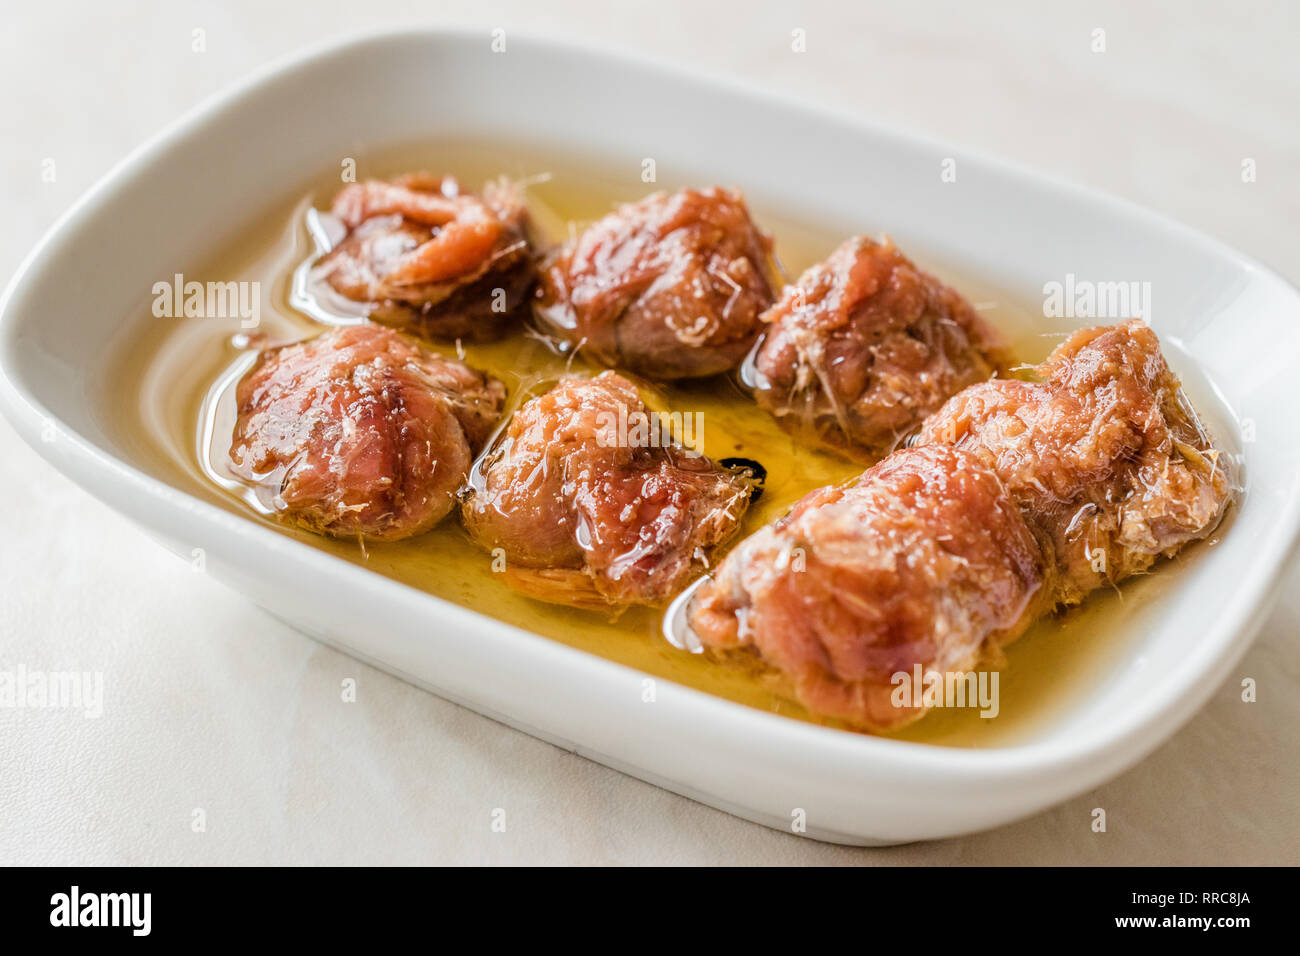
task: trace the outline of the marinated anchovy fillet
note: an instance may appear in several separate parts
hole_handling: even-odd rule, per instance
[[[1021,633],[1033,618],[1140,571],[1213,530],[1233,494],[1223,461],[1170,372],[1149,327],[1131,322],[1077,332],[1038,369],[1042,382],[992,381],[966,388],[925,424],[916,446],[897,451],[844,488],[819,489],[802,499],[788,515],[739,544],[694,597],[688,610],[691,627],[707,647],[751,649],[790,681],[793,694],[813,713],[868,730],[893,730],[924,714],[925,704],[896,705],[890,676],[900,673],[967,671]]]
[[[917,268],[890,243],[859,236],[847,240],[827,260],[807,270],[762,317],[768,328],[748,372],[757,402],[793,430],[874,459],[888,453],[926,417],[962,388],[988,378],[1003,365],[1002,347],[995,333],[959,294]]]
[[[482,447],[499,417],[505,394],[504,385],[462,364],[430,352],[408,337],[384,327],[367,323],[333,330],[307,342],[266,350],[237,387],[238,417],[230,450],[231,470],[245,481],[274,488],[280,518],[326,535],[394,540],[426,532],[451,510],[477,450]]]
[[[436,339],[490,339],[518,320],[518,309],[526,304],[535,273],[527,239],[527,214],[521,189],[504,179],[488,184],[481,197],[463,191],[455,178],[414,174],[390,182],[370,181],[348,185],[335,196],[331,212],[348,229],[345,237],[312,268],[310,283],[317,289],[322,283],[346,299],[369,304],[368,317]]]
[[[661,380],[701,377],[733,369],[740,364],[758,336],[760,314],[772,303],[777,286],[771,263],[771,240],[754,225],[740,192],[711,188],[656,194],[618,209],[548,256],[542,266],[534,312],[543,326],[604,363]]]
[[[790,679],[794,695],[813,713],[874,730],[902,725],[924,713],[918,702],[904,709],[893,706],[891,675],[922,667],[955,672],[972,666],[991,636],[1006,640],[1017,634],[1041,605],[1043,566],[1037,541],[997,478],[973,457],[952,449],[935,446],[898,451],[847,486],[818,489],[800,500],[786,516],[745,539],[724,559],[714,578],[696,596],[690,611],[692,628],[704,644],[724,649],[750,647]]]
[[[660,602],[673,594],[705,563],[712,548],[732,537],[748,504],[751,486],[747,479],[724,470],[705,457],[671,441],[644,442],[635,437],[649,413],[634,385],[624,377],[608,371],[593,379],[566,377],[552,390],[526,403],[511,419],[502,440],[478,466],[462,516],[471,537],[487,551],[504,550],[506,581],[521,592],[544,601],[596,608]]]
[[[997,473],[1041,537],[1057,569],[1056,602],[1074,605],[1092,590],[1144,570],[1215,528],[1232,491],[1232,476],[1163,357],[1155,332],[1137,320],[1077,331],[1037,369],[1042,382],[989,381],[960,392],[926,423],[917,441],[950,443],[973,455]]]

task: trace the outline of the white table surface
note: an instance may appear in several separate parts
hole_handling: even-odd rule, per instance
[[[48,467],[0,422],[0,669],[102,670],[106,680],[104,716],[91,720],[70,711],[0,708],[0,863],[425,863],[1299,863],[1297,724],[1300,719],[1300,573],[1293,573],[1257,644],[1195,719],[1138,767],[1097,790],[1024,822],[964,839],[876,850],[828,846],[747,823],[586,761],[447,703],[301,636],[153,544],[139,531]],[[221,3],[6,3],[0,16],[0,163],[3,194],[0,276],[8,276],[56,216],[130,149],[208,96],[279,55],[354,30],[420,20],[552,33],[719,70],[1017,160],[1120,194],[1215,234],[1300,283],[1300,16],[1284,4],[1059,4],[735,3],[393,3],[386,0],[314,0],[297,11],[241,0]],[[358,703],[339,705],[340,680],[358,678]],[[1238,683],[1247,675],[1258,681],[1258,702],[1241,703]],[[508,807],[508,832],[491,832],[490,812]],[[1107,808],[1108,832],[1092,833],[1090,810]],[[807,30],[807,54],[789,52],[794,28]],[[1240,180],[1245,156],[1257,160],[1258,182]],[[1105,29],[1107,52],[1091,53],[1092,30]],[[193,29],[206,30],[207,52],[191,52]],[[56,182],[40,178],[46,158],[55,159]],[[207,814],[204,833],[191,827],[195,807]]]

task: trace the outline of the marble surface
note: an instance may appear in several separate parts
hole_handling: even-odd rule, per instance
[[[829,846],[752,825],[588,762],[435,698],[302,637],[178,560],[43,463],[0,422],[0,667],[104,672],[104,713],[95,720],[73,711],[0,708],[0,863],[672,863],[851,864],[948,863],[1299,863],[1297,723],[1300,718],[1300,573],[1293,573],[1258,642],[1197,717],[1139,766],[1107,785],[1030,820],[963,839],[871,851]],[[1272,3],[1074,4],[697,3],[402,3],[323,0],[292,7],[243,1],[218,3],[10,3],[0,16],[0,164],[5,228],[0,234],[0,275],[8,276],[54,218],[125,153],[196,103],[274,58],[321,40],[380,25],[430,21],[540,32],[708,67],[1003,156],[1115,192],[1204,229],[1300,281],[1300,68],[1296,67],[1297,8]],[[1247,675],[1258,681],[1259,701],[1242,704],[1238,684]],[[807,53],[792,55],[789,38],[796,27],[806,30]],[[357,678],[358,701],[339,703],[343,678]],[[1246,156],[1257,161],[1258,181],[1243,184],[1239,169]],[[1107,808],[1107,833],[1091,832],[1091,809]],[[492,832],[490,813],[509,807],[506,833]],[[205,30],[206,53],[192,52],[194,29]],[[1106,52],[1090,50],[1097,28],[1105,30]]]

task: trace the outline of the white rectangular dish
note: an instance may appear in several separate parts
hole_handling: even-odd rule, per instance
[[[856,845],[952,836],[1009,822],[1096,786],[1143,758],[1188,719],[1226,677],[1260,626],[1300,532],[1300,421],[1289,406],[1300,371],[1300,294],[1267,270],[1213,240],[1120,201],[979,156],[708,78],[512,34],[502,54],[487,34],[429,31],[375,36],[316,52],[270,70],[199,110],[131,155],[62,218],[22,266],[0,302],[0,408],[27,441],[55,466],[185,556],[202,547],[208,571],[308,634],[449,699],[612,767],[738,815],[787,831],[802,810],[808,836]],[[803,723],[662,681],[652,706],[642,701],[642,673],[485,617],[322,552],[169,484],[111,428],[102,374],[129,317],[146,312],[153,285],[234,239],[255,211],[282,200],[304,174],[364,146],[437,138],[482,138],[502,134],[580,151],[619,143],[624,151],[787,201],[850,232],[886,229],[1037,307],[1051,281],[1149,282],[1150,322],[1170,348],[1171,364],[1221,399],[1222,413],[1209,415],[1217,438],[1242,456],[1245,488],[1228,531],[1128,620],[1104,679],[1016,746],[966,750],[875,738]],[[1095,323],[1043,318],[1045,333]]]

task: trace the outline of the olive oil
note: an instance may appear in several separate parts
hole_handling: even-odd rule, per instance
[[[333,540],[288,527],[273,519],[271,503],[233,479],[224,468],[234,419],[233,388],[259,348],[306,338],[326,328],[291,306],[293,271],[315,251],[306,216],[311,207],[324,209],[343,183],[329,170],[264,215],[238,242],[196,267],[193,280],[260,283],[261,323],[245,331],[235,319],[141,317],[130,344],[114,362],[108,387],[126,413],[113,418],[115,433],[169,483],[359,565],[494,618],[645,672],[767,711],[810,720],[804,709],[781,693],[779,678],[753,663],[721,661],[679,650],[661,636],[662,608],[634,608],[610,615],[543,604],[513,593],[491,569],[491,559],[469,541],[454,514],[424,536],[396,543]],[[895,736],[904,740],[965,747],[1004,746],[1026,740],[1107,674],[1130,607],[1161,588],[1176,569],[1166,565],[1156,575],[1124,585],[1123,594],[1097,594],[1078,610],[1040,622],[1006,651],[997,718],[980,718],[978,708],[938,710]],[[417,169],[456,175],[469,190],[500,174],[525,181],[531,217],[539,234],[558,242],[622,203],[657,189],[709,184],[707,180],[642,183],[636,160],[599,162],[525,144],[464,142],[454,145],[418,144],[378,152],[357,162],[357,178],[382,178]],[[764,494],[746,515],[742,535],[774,519],[810,490],[856,476],[863,466],[833,453],[799,445],[733,383],[722,377],[667,386],[640,383],[651,407],[697,415],[703,426],[703,452],[714,459],[742,457],[759,461],[767,470]],[[509,388],[507,414],[540,387],[568,371],[595,371],[581,356],[566,355],[522,328],[497,343],[437,343],[433,347],[499,377]],[[960,291],[1002,332],[1019,360],[1040,361],[1065,332],[1043,332],[1044,319],[997,290],[955,273],[916,249],[902,250]],[[774,197],[749,195],[755,220],[775,236],[778,258],[789,279],[828,254],[851,231],[876,232],[876,223],[822,228],[803,221]],[[1190,391],[1203,412],[1208,390]]]

